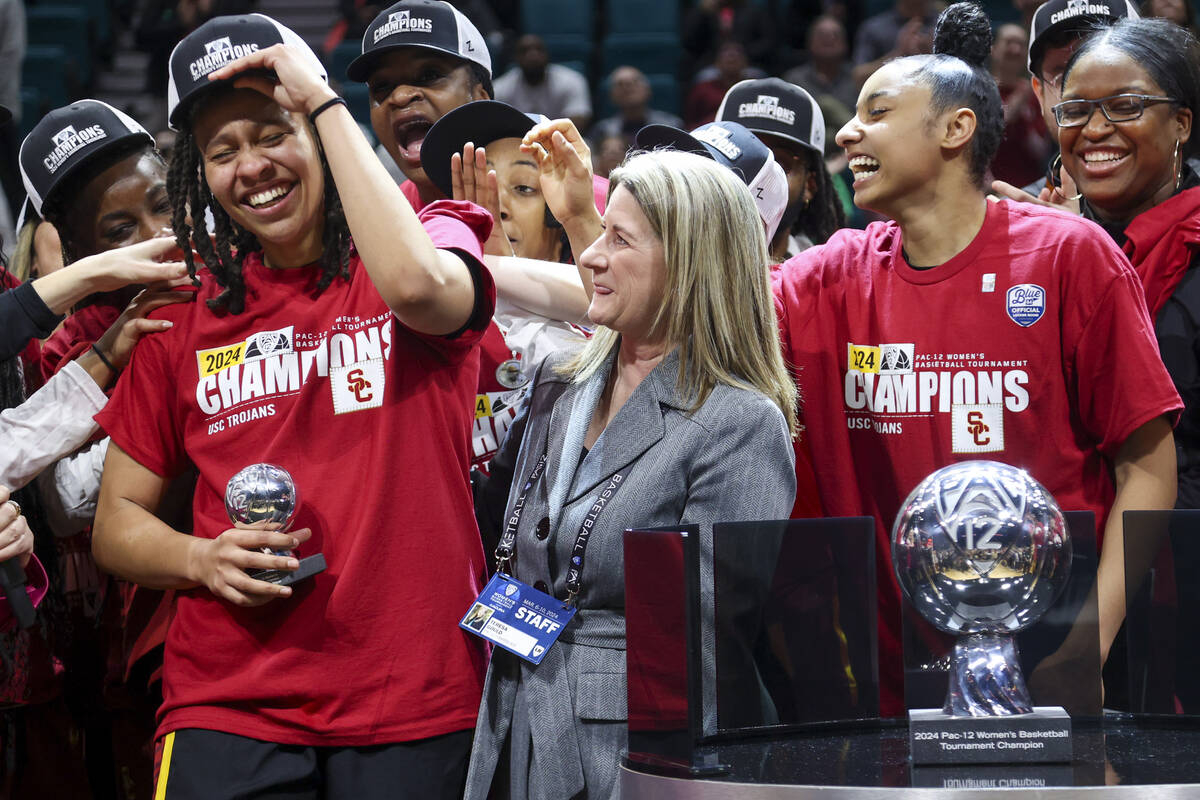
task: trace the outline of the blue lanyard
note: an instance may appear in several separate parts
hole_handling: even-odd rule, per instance
[[[592,532],[601,513],[610,504],[618,489],[623,485],[632,465],[612,476],[591,505],[576,537],[567,574],[566,583],[568,591],[567,606],[573,606],[582,586],[582,574],[584,566],[586,549]],[[515,550],[515,541],[520,519],[530,490],[541,477],[546,465],[547,457],[544,452],[531,472],[506,521],[505,529],[495,551],[499,572],[511,574]]]

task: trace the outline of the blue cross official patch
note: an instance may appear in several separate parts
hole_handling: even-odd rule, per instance
[[[1044,288],[1034,284],[1019,284],[1008,289],[1006,297],[1006,311],[1011,320],[1022,327],[1029,327],[1038,321],[1045,313],[1046,303],[1046,293]]]

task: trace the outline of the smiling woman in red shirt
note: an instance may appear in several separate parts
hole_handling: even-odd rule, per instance
[[[933,55],[894,59],[875,72],[862,87],[856,114],[836,135],[854,173],[854,202],[894,220],[839,234],[787,262],[774,277],[785,359],[796,369],[821,503],[830,516],[875,516],[879,553],[889,553],[889,529],[906,495],[933,470],[964,459],[987,458],[1023,467],[1050,490],[1064,509],[1092,509],[1103,534],[1098,590],[1102,652],[1105,657],[1124,615],[1123,510],[1172,507],[1176,494],[1171,426],[1181,405],[1159,356],[1137,278],[1118,249],[1091,222],[1037,206],[986,199],[982,180],[1002,135],[1003,119],[999,91],[984,66],[990,50],[990,23],[977,4],[950,5],[938,21]],[[900,656],[900,595],[889,559],[879,558],[878,565],[881,704],[885,715],[903,712],[903,673]],[[1096,650],[1094,633],[1081,627],[1043,666],[1069,672]]]
[[[479,258],[491,219],[468,202],[441,201],[415,213],[382,167],[314,55],[295,34],[264,15],[214,18],[182,41],[171,56],[169,120],[181,134],[168,180],[176,234],[200,283],[197,302],[161,312],[176,323],[169,336],[138,352],[100,421],[112,438],[99,504],[94,550],[101,565],[132,581],[180,591],[179,608],[166,642],[159,798],[215,797],[287,791],[293,797],[458,797],[461,791],[486,652],[456,627],[460,610],[481,589],[484,563],[466,478],[479,338],[493,312],[494,288]],[[291,532],[231,527],[222,502],[230,476],[258,461],[276,464],[293,475],[301,500]],[[168,479],[190,464],[198,471],[192,536],[171,529],[151,514]],[[252,578],[247,569],[296,570],[296,558],[268,553],[298,546],[302,555],[323,553],[329,568],[291,587]],[[188,223],[212,214],[216,236]]]

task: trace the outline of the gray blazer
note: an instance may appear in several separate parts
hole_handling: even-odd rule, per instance
[[[711,529],[714,522],[787,518],[795,495],[794,454],[783,414],[761,393],[718,384],[702,407],[691,415],[675,388],[679,359],[673,352],[640,384],[584,458],[580,459],[585,435],[610,370],[607,366],[583,384],[571,384],[552,369],[562,358],[547,359],[526,399],[527,424],[517,460],[508,502],[511,507],[543,451],[548,457],[544,475],[530,490],[518,530],[514,573],[523,581],[564,599],[566,568],[577,533],[596,495],[614,473],[632,464],[626,480],[600,516],[589,540],[576,616],[537,668],[500,649],[494,650],[485,683],[467,781],[466,800],[484,800],[496,775],[499,794],[558,800],[577,797],[607,798],[615,795],[619,753],[626,743],[626,710],[623,530],[692,522],[701,525],[701,551],[711,556]],[[506,740],[511,745],[510,769],[496,769]]]

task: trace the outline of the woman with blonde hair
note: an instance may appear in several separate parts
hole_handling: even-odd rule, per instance
[[[594,291],[588,314],[598,327],[595,336],[572,356],[553,356],[542,365],[526,401],[527,426],[520,442],[511,437],[504,448],[520,447],[498,556],[502,580],[522,592],[542,592],[578,610],[536,665],[498,647],[493,653],[476,730],[466,798],[485,798],[492,787],[512,797],[607,797],[615,793],[618,757],[626,738],[624,580],[622,533],[626,528],[699,524],[702,560],[710,560],[713,522],[781,518],[789,514],[795,490],[791,441],[795,428],[795,387],[780,356],[777,324],[766,269],[766,238],[749,190],[726,168],[695,154],[663,151],[637,154],[614,172],[602,235],[581,255],[580,265],[592,273]]]

